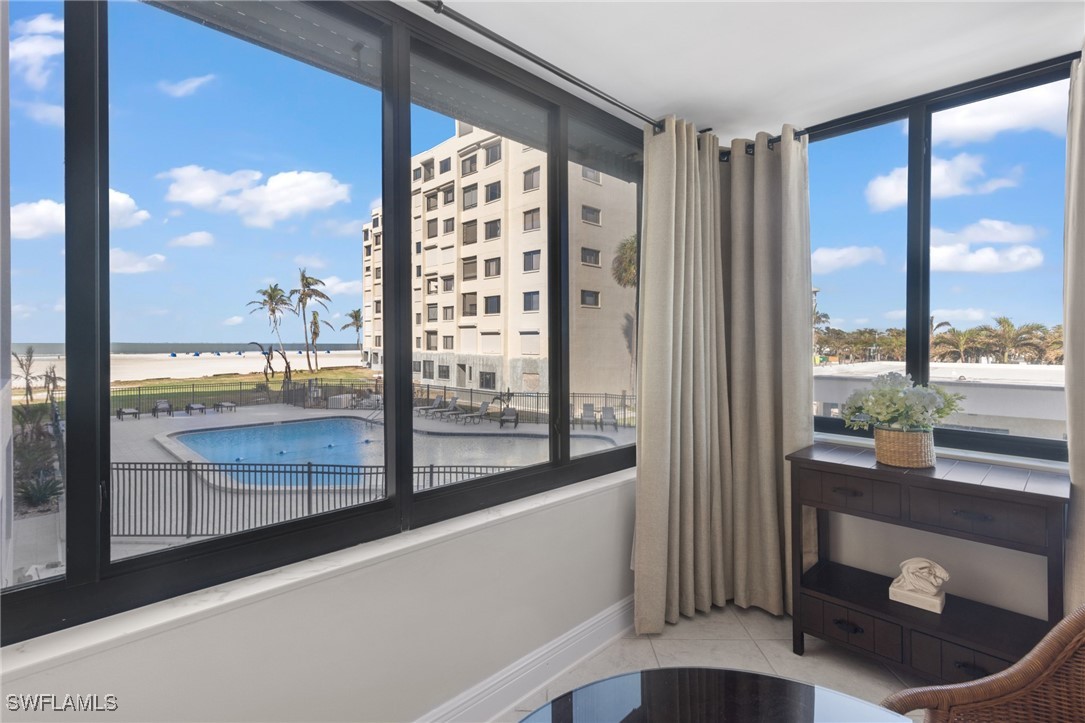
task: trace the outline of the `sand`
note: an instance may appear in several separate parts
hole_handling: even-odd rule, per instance
[[[264,366],[263,356],[257,351],[246,352],[241,356],[223,353],[217,357],[210,353],[201,353],[199,357],[179,354],[176,358],[165,354],[114,354],[110,356],[110,382],[127,382],[154,379],[182,379],[206,377],[223,374],[239,374],[260,373]],[[320,369],[336,367],[362,366],[357,350],[320,352]],[[34,372],[41,374],[51,365],[55,365],[59,376],[66,377],[66,357],[40,356],[35,359]],[[286,352],[294,370],[307,370],[304,353]],[[276,354],[274,366],[280,374],[283,368],[282,359]]]

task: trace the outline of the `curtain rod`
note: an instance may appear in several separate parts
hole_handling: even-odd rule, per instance
[[[543,59],[499,34],[474,21],[455,10],[447,7],[443,0],[418,0],[423,4],[431,8],[438,14],[443,15],[478,34],[483,36],[568,82],[606,102],[650,124],[658,130],[662,129],[663,121],[655,119],[637,110],[581,79]]]
[[[719,156],[720,162],[728,162],[731,154],[731,150],[721,150]],[[771,137],[768,141],[768,146],[771,151],[773,146],[781,141],[782,137],[778,135]],[[745,147],[745,151],[746,155],[753,155],[755,147],[755,143],[748,142]],[[794,131],[794,138],[797,139],[808,134],[809,131],[802,129]],[[712,129],[705,129],[702,133]]]

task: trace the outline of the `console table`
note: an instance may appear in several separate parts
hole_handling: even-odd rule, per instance
[[[790,454],[792,483],[793,650],[802,656],[807,633],[935,681],[962,682],[1003,670],[1028,652],[1063,615],[1063,564],[1070,485],[1068,474],[940,458],[934,468],[906,469],[876,463],[873,449],[825,443],[819,443]],[[829,558],[830,511],[1045,556],[1047,563],[1047,622],[947,593],[944,611],[940,615],[888,599],[891,578],[838,563]],[[818,562],[808,570],[802,571],[803,506],[817,509]]]

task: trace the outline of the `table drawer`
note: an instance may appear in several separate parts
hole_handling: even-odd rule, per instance
[[[902,662],[901,626],[840,605],[802,594],[801,601],[802,628],[871,652],[896,662]]]
[[[799,496],[802,501],[828,505],[843,509],[874,514],[890,518],[899,518],[901,513],[901,490],[898,484],[848,475],[805,469],[801,469],[798,476]]]
[[[1012,662],[992,656],[915,631],[911,631],[911,667],[925,673],[937,676],[950,683],[965,682],[980,678],[1008,668]]]
[[[1047,546],[1047,530],[1045,509],[1038,506],[916,487],[911,489],[910,504],[910,518],[912,522],[1023,544]]]

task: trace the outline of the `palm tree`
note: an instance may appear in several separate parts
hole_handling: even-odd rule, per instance
[[[35,352],[33,345],[29,345],[22,356],[12,352],[11,353],[20,371],[14,375],[16,379],[21,379],[24,383],[24,402],[28,403],[33,401],[33,382],[39,380],[42,376],[33,374],[33,368]]]
[[[955,358],[957,362],[962,363],[968,361],[972,354],[982,349],[983,333],[977,328],[959,330],[951,326],[945,331],[932,338],[932,356],[939,360],[951,360]]]
[[[280,350],[285,358],[285,353],[279,330],[282,316],[288,311],[293,311],[292,297],[276,284],[269,285],[266,289],[258,289],[256,293],[261,297],[246,304],[257,307],[249,313],[255,313],[263,310],[268,316],[270,326],[274,331],[279,343]]]
[[[340,330],[345,330],[351,328],[355,330],[358,349],[360,357],[362,353],[361,337],[360,335],[363,328],[362,309],[355,309],[348,312],[349,321],[340,327]]]
[[[319,357],[317,347],[317,340],[320,334],[321,323],[334,331],[334,327],[327,321],[319,319],[318,311],[313,309],[311,318],[309,330],[315,360],[316,370],[319,371]]]
[[[633,234],[622,241],[617,246],[611,269],[613,278],[619,286],[626,288],[636,288],[638,281],[639,242],[637,234]]]
[[[985,325],[978,328],[992,353],[1000,357],[1003,364],[1009,363],[1011,357],[1037,358],[1042,356],[1044,347],[1043,339],[1046,329],[1042,324],[1036,323],[1025,324],[1019,327],[1015,326],[1008,316],[995,317],[995,326]]]
[[[1064,336],[1063,325],[1059,324],[1051,328],[1044,336],[1045,351],[1044,352],[1044,361],[1051,364],[1064,364]]]
[[[309,371],[313,372],[313,366],[310,358],[309,325],[306,320],[306,308],[309,302],[314,300],[326,309],[328,308],[326,302],[331,300],[329,296],[318,288],[325,285],[324,281],[318,278],[307,275],[305,268],[299,268],[299,287],[290,291],[291,298],[295,298],[295,311],[302,318],[306,358]]]
[[[889,328],[879,337],[879,347],[885,359],[892,361],[905,361],[906,355],[906,331],[902,328]]]

